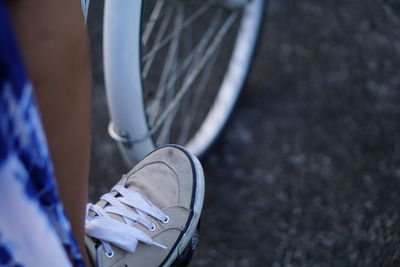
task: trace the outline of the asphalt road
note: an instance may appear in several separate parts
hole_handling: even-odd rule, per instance
[[[400,266],[400,137],[400,2],[393,0],[302,0],[270,0],[255,63],[233,116],[218,142],[202,161],[205,169],[207,186],[200,245],[190,266]],[[93,200],[113,184],[126,169],[113,142],[106,136],[107,116],[104,100],[101,55],[101,27],[102,1],[93,1],[92,13],[89,19],[89,30],[91,34],[94,76],[93,121],[93,149],[90,196]]]

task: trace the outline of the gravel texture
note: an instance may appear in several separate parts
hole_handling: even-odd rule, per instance
[[[252,71],[235,111],[223,134],[212,150],[202,159],[208,183],[202,223],[201,240],[191,266],[400,266],[400,137],[400,2],[393,0],[324,0],[274,0],[269,2],[260,42]],[[106,135],[107,115],[104,101],[101,55],[101,27],[102,1],[93,1],[92,12],[89,22],[92,44],[94,78],[93,119],[93,150],[90,195],[93,199],[106,191],[126,169],[114,145]]]

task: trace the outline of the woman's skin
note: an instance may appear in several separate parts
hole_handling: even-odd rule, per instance
[[[86,256],[84,245],[84,220],[87,197],[90,144],[90,101],[91,79],[87,37],[79,0],[9,0],[8,4],[14,27],[29,77],[32,82],[42,118],[54,166],[60,196],[72,226],[73,232],[79,244],[81,252]]]

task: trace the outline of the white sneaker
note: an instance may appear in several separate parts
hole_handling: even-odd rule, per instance
[[[175,145],[168,145],[157,149],[148,155],[139,163],[114,186],[110,193],[104,194],[96,205],[88,204],[86,223],[86,246],[90,258],[94,266],[166,266],[175,265],[185,260],[183,256],[190,253],[197,238],[196,231],[202,208],[204,196],[204,177],[201,165],[197,158],[185,149]]]

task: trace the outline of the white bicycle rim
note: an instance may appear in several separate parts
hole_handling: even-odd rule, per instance
[[[107,99],[111,120],[109,127],[109,132],[112,138],[118,142],[124,158],[130,166],[153,150],[155,146],[151,137],[144,108],[140,61],[140,47],[141,15],[142,1],[129,1],[107,0],[105,4],[104,29],[104,64]],[[217,96],[208,114],[196,133],[185,145],[191,152],[198,156],[204,153],[207,148],[213,143],[230,115],[247,75],[262,19],[264,0],[253,0],[244,9],[231,58],[229,62],[228,67]]]

